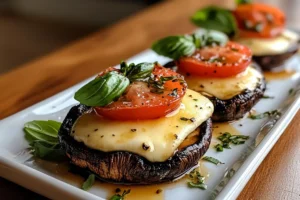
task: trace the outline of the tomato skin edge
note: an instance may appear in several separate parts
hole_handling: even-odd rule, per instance
[[[174,102],[171,103],[173,104],[167,105],[149,106],[132,108],[114,109],[109,109],[105,108],[105,111],[103,108],[99,107],[95,107],[94,110],[97,114],[109,119],[116,120],[123,120],[121,121],[130,120],[148,120],[155,119],[166,116],[169,113],[179,108],[181,103],[181,97]]]

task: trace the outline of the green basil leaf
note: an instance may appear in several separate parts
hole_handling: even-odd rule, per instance
[[[223,46],[224,45],[228,42],[229,39],[227,35],[221,32],[213,30],[201,29],[199,29],[194,33],[194,37],[201,41],[199,46],[200,48],[202,47],[214,45],[214,44]]]
[[[55,145],[58,144],[58,131],[62,123],[51,120],[45,121],[37,120],[36,120],[29,122],[25,123],[24,128],[25,134],[25,138],[31,143],[33,143],[35,141],[43,141],[43,142],[51,145]]]
[[[126,89],[130,82],[128,78],[114,71],[113,71],[106,74],[91,81],[78,90],[75,94],[74,98],[81,103],[88,106],[103,106],[107,105],[112,102],[120,96],[122,95],[122,94]]]
[[[252,0],[235,0],[235,2],[237,5],[242,4],[247,4],[252,3]]]
[[[152,63],[140,63],[136,65],[133,65],[126,75],[128,79],[132,82],[136,80],[148,78],[151,75],[155,65]]]
[[[46,135],[42,133],[37,132],[31,129],[25,127],[24,129],[25,133],[25,138],[30,142],[28,143],[33,143],[35,141],[42,141],[46,143],[51,144],[53,145],[58,144],[59,140],[58,141],[58,137],[53,137]]]
[[[235,36],[237,33],[237,27],[236,22],[234,17],[230,11],[226,9],[220,8],[214,6],[210,6],[199,10],[191,17],[191,21],[196,25],[202,28],[220,31],[224,33],[230,37]]]
[[[42,141],[36,141],[31,144],[33,155],[42,159],[48,160],[52,160],[59,161],[65,160],[66,157],[64,152],[61,148],[59,144],[51,145]]]
[[[45,121],[37,120],[33,120],[35,121],[28,122],[24,124],[25,137],[29,143],[31,147],[32,153],[35,156],[43,159],[50,160],[60,161],[65,159],[65,154],[60,147],[58,137],[58,131],[62,123],[51,120]]]
[[[29,129],[36,132],[41,133],[45,135],[53,137],[57,137],[58,131],[61,125],[61,123],[56,121],[51,120],[45,121],[37,120],[36,120],[29,122],[25,123],[24,127],[27,129]]]
[[[82,189],[86,191],[90,189],[93,185],[95,181],[95,175],[94,174],[90,174],[86,181],[83,183],[82,188]]]
[[[206,156],[202,158],[204,160],[212,163],[216,165],[223,164],[224,164],[224,163],[215,158],[207,156]]]
[[[177,59],[183,56],[188,56],[192,55],[195,51],[196,50],[196,46],[195,44],[192,36],[170,36],[159,40],[152,45],[152,50],[156,52],[157,54],[165,56],[176,60]]]

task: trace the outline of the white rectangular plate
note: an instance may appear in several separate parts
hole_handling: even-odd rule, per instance
[[[257,113],[279,109],[283,113],[279,119],[273,119],[251,120],[246,117],[231,124],[234,127],[241,133],[250,137],[246,144],[235,146],[230,149],[220,153],[213,148],[213,144],[217,141],[213,139],[212,144],[206,155],[217,158],[226,164],[216,166],[210,163],[205,162],[201,163],[202,170],[206,171],[204,175],[209,176],[206,181],[208,188],[207,190],[191,189],[187,187],[186,181],[181,181],[167,185],[147,186],[149,190],[163,188],[162,196],[167,200],[180,199],[190,200],[199,199],[208,199],[212,198],[221,199],[232,199],[236,198],[259,165],[283,132],[298,110],[300,103],[299,94],[290,95],[288,91],[292,88],[297,89],[300,81],[300,75],[299,71],[288,77],[269,81],[267,87],[266,95],[274,96],[274,99],[262,99],[254,108]],[[74,92],[85,83],[92,79],[88,79],[60,93],[7,118],[0,121],[0,176],[17,183],[29,189],[53,199],[103,199],[108,198],[107,186],[99,183],[87,192],[80,189],[80,183],[84,180],[76,175],[62,176],[61,170],[65,173],[70,173],[65,170],[60,168],[58,164],[39,160],[33,159],[27,149],[28,145],[24,138],[23,127],[24,123],[33,120],[53,120],[62,121],[72,105],[77,104],[73,98]],[[147,50],[128,60],[130,62],[150,62],[157,61],[163,64],[167,62],[167,59],[156,55],[153,51]],[[299,68],[299,61],[297,56],[296,56],[287,63],[288,67],[296,69]],[[137,195],[134,188],[132,191],[132,196]],[[140,198],[146,199],[147,195],[143,194]]]

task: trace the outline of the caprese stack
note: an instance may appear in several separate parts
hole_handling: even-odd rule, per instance
[[[247,46],[252,50],[253,56],[253,60],[261,66],[263,70],[271,70],[283,64],[288,59],[298,51],[300,39],[298,34],[289,30],[285,29],[285,14],[279,9],[266,4],[256,3],[247,3],[250,1],[240,1],[241,3],[232,11],[213,6],[202,9],[196,12],[191,18],[192,22],[200,27],[208,29],[217,30],[226,33],[231,39]]]
[[[255,104],[263,95],[266,86],[264,78],[262,74],[251,61],[252,54],[250,48],[235,42],[227,41],[225,37],[219,37],[221,34],[214,31],[202,31],[192,35],[178,36],[172,36],[161,39],[153,44],[152,49],[159,54],[175,60],[165,65],[184,75],[189,88],[198,92],[209,98],[213,102],[215,109],[212,117],[213,121],[229,121],[238,119],[244,116]]]
[[[80,103],[69,111],[59,131],[60,143],[73,164],[89,170],[103,180],[109,182],[131,184],[150,184],[174,180],[180,177],[197,165],[200,158],[207,150],[211,141],[212,129],[212,123],[210,118],[214,110],[213,105],[206,97],[194,91],[188,89],[183,77],[179,74],[156,63],[127,64],[123,62],[119,68],[109,68],[103,72],[76,92],[75,97]]]

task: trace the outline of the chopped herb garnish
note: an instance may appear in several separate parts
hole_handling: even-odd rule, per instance
[[[274,111],[269,111],[256,115],[251,114],[248,116],[249,118],[254,120],[258,119],[262,119],[268,117],[275,116],[279,116],[282,114],[277,110],[272,110]]]
[[[194,101],[198,101],[198,99],[193,99]]]
[[[223,150],[223,145],[219,144],[215,145],[216,150],[220,152],[224,151]]]
[[[290,95],[294,93],[294,89],[292,87],[289,91],[289,95]]]
[[[265,95],[261,98],[266,99],[274,99],[274,96],[271,96]]]
[[[189,119],[185,117],[181,117],[180,120],[184,121],[188,121]]]
[[[206,156],[202,158],[204,160],[212,163],[216,165],[222,164],[226,164],[222,162],[215,158],[207,156]]]
[[[240,135],[232,135],[228,132],[222,133],[218,138],[221,142],[221,144],[217,144],[215,147],[218,152],[222,152],[224,148],[231,149],[230,144],[238,145],[240,144],[244,144],[247,139],[248,141],[249,137],[250,136]]]
[[[189,177],[191,181],[188,182],[188,186],[192,188],[197,188],[205,190],[207,189],[207,185],[203,182],[205,182],[205,177],[201,175],[199,171],[193,170],[189,175]]]
[[[82,189],[86,191],[90,189],[93,185],[95,181],[95,175],[94,174],[90,174],[89,176],[83,184],[82,187]]]
[[[129,194],[131,190],[129,188],[128,190],[124,190],[122,194],[123,195],[117,194],[113,195],[109,200],[124,200],[126,195],[128,195]]]
[[[174,97],[178,97],[178,89],[176,88],[174,89],[173,89],[171,93],[167,94],[170,96]]]
[[[232,47],[231,50],[237,52],[240,50],[236,48],[234,48]]]

